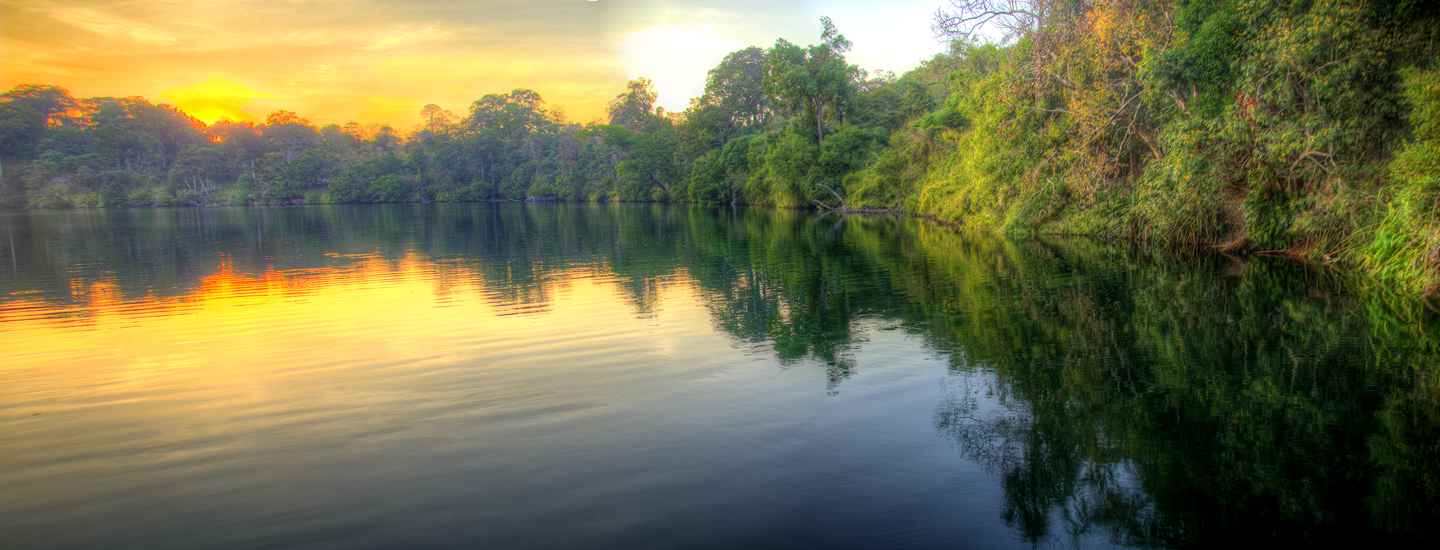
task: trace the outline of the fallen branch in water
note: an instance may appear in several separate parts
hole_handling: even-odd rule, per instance
[[[848,206],[844,197],[839,194],[836,190],[826,185],[817,183],[816,185],[825,189],[833,195],[840,201],[840,205],[837,207],[829,207],[829,209],[848,209]],[[817,200],[814,201],[825,206]]]

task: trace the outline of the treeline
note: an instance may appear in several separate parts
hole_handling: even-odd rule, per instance
[[[780,40],[770,50],[754,47],[734,52],[710,72],[705,93],[682,112],[664,112],[648,78],[635,79],[608,107],[609,124],[572,122],[531,89],[488,95],[472,103],[464,117],[430,104],[421,111],[423,122],[404,135],[390,127],[352,123],[317,128],[295,113],[281,110],[268,115],[263,123],[221,121],[208,126],[167,105],[153,105],[141,97],[76,99],[58,86],[22,85],[0,96],[0,163],[4,169],[3,206],[41,208],[234,204],[352,203],[545,199],[593,201],[680,201],[784,205],[839,204],[846,194],[845,178],[870,162],[886,145],[892,133],[935,108],[947,96],[945,56],[901,79],[885,73],[872,78],[843,57],[851,44],[824,18],[822,44],[802,47]]]
[[[423,110],[424,122],[407,134],[353,123],[316,128],[294,113],[276,111],[262,124],[222,122],[206,127],[174,109],[135,98],[74,99],[57,86],[25,85],[0,96],[0,204],[13,207],[509,200],[676,201],[809,207],[901,208],[971,227],[1014,233],[1066,233],[1195,244],[1347,262],[1427,295],[1440,286],[1440,73],[1436,73],[1440,4],[1415,0],[953,0],[934,20],[936,32],[951,39],[951,49],[902,76],[869,74],[844,60],[851,43],[825,18],[819,44],[802,46],[784,41],[734,52],[710,72],[704,94],[681,113],[658,109],[649,79],[637,79],[609,105],[609,124],[571,122],[531,90],[484,96],[462,116],[431,105]]]

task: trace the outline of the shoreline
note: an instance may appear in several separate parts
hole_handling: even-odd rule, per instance
[[[94,210],[111,211],[174,209],[297,207],[361,205],[418,204],[492,204],[497,203],[548,204],[653,204],[695,206],[763,208],[809,211],[818,216],[826,214],[880,216],[903,216],[924,220],[944,227],[1005,237],[1002,231],[980,226],[971,226],[945,219],[933,214],[906,211],[902,208],[848,208],[818,209],[810,206],[786,207],[771,205],[729,204],[653,201],[598,201],[490,199],[470,201],[430,201],[350,203],[338,202],[309,202],[247,205],[227,204],[104,207],[100,206],[81,206],[66,208],[0,208],[0,213]],[[1402,292],[1412,281],[1368,273],[1359,265],[1342,257],[1325,255],[1318,259],[1294,249],[1256,250],[1230,243],[1167,243],[1102,234],[1087,234],[1040,230],[1031,232],[1025,238],[1048,237],[1083,238],[1138,248],[1157,248],[1175,251],[1207,249],[1239,261],[1257,257],[1280,258],[1309,266],[1329,268],[1347,276],[1371,280],[1390,291],[1416,300],[1435,313],[1440,313],[1440,304],[1433,303],[1440,294],[1440,285],[1433,285],[1418,293]]]

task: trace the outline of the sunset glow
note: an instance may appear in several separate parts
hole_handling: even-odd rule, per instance
[[[852,56],[864,68],[903,71],[943,48],[928,36],[926,16],[939,2],[918,0],[882,6],[857,1],[785,3],[746,1],[718,4],[685,0],[567,0],[458,2],[429,0],[398,5],[376,1],[289,3],[225,0],[183,4],[102,0],[0,0],[0,86],[34,83],[61,86],[79,97],[140,95],[155,103],[170,103],[198,119],[251,121],[279,108],[296,112],[318,125],[351,121],[391,125],[406,130],[420,121],[419,108],[432,103],[462,115],[482,95],[529,87],[580,123],[605,117],[605,106],[634,76],[654,79],[662,107],[680,110],[703,89],[705,75],[725,54],[750,45],[767,47],[780,37],[802,44],[818,40],[818,16],[830,15],[857,46]],[[893,25],[903,13],[906,29]]]
[[[212,123],[224,117],[234,121],[252,121],[258,119],[260,114],[245,111],[251,106],[251,100],[257,98],[273,98],[277,95],[257,92],[246,85],[226,79],[213,77],[208,81],[188,86],[168,89],[160,93],[159,97],[171,101],[174,106],[192,116],[208,123]]]
[[[221,374],[213,365],[195,365],[195,358],[221,349],[236,360],[229,372],[248,376],[274,365],[306,359],[318,364],[371,364],[380,362],[420,360],[404,342],[425,340],[439,333],[462,331],[479,335],[541,330],[571,335],[589,325],[597,308],[632,313],[635,306],[609,273],[577,268],[537,289],[510,288],[504,281],[482,282],[471,267],[410,256],[395,261],[364,255],[344,258],[355,262],[335,267],[244,274],[225,261],[196,285],[177,296],[124,297],[114,280],[71,280],[69,306],[31,298],[0,302],[0,317],[6,320],[7,337],[0,341],[0,353],[10,359],[0,378],[19,376],[32,369],[57,367],[84,368],[92,375],[118,376],[129,370],[155,369],[156,374],[176,369],[204,366],[208,377]],[[698,327],[709,327],[692,294],[682,292],[668,297],[685,301]],[[402,334],[395,329],[404,320],[417,321],[414,331]],[[377,345],[376,332],[385,332],[388,345]],[[272,319],[291,319],[294,324],[273,324]],[[68,314],[79,309],[88,312],[82,316]],[[385,311],[384,317],[366,313]]]

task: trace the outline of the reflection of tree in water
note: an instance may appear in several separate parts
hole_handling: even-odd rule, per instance
[[[17,270],[0,270],[0,299],[76,303],[93,289],[126,298],[186,294],[224,263],[238,273],[303,273],[350,269],[363,257],[366,266],[430,264],[438,299],[472,287],[503,312],[543,310],[578,273],[608,279],[639,316],[652,314],[667,285],[693,282],[705,299],[716,328],[788,365],[811,361],[824,365],[831,393],[858,369],[854,353],[878,319],[917,334],[927,347],[950,357],[955,376],[935,416],[936,429],[1003,482],[1002,517],[1030,542],[1067,544],[1098,537],[1136,546],[1195,547],[1267,541],[1284,546],[1362,532],[1376,540],[1428,537],[1440,522],[1440,419],[1435,368],[1440,352],[1432,323],[1412,303],[1284,262],[1237,262],[1214,255],[1141,252],[1084,240],[1015,242],[969,235],[908,218],[820,217],[797,211],[646,205],[454,204],[282,209],[216,209],[32,213],[5,219],[17,242]]]
[[[956,305],[930,342],[952,345],[954,375],[933,421],[940,433],[956,442],[961,454],[998,476],[1005,493],[1001,516],[1029,542],[1069,542],[1092,537],[1143,547],[1206,547],[1266,543],[1283,546],[1310,546],[1331,537],[1363,535],[1372,540],[1401,542],[1433,535],[1437,511],[1435,439],[1440,433],[1433,376],[1435,341],[1383,333],[1371,322],[1376,310],[1363,307],[1329,280],[1290,264],[1258,261],[1240,265],[1218,258],[1186,257],[1139,262],[1118,257],[1106,263],[1127,268],[1088,275],[1073,267],[1089,260],[1061,246],[1037,248],[1032,244],[999,254],[1000,261],[935,263],[931,269],[954,272],[965,300],[930,299]],[[992,266],[994,273],[977,272],[976,265]]]
[[[938,431],[956,442],[963,457],[999,477],[1005,498],[1000,516],[1028,543],[1039,545],[1053,541],[1080,547],[1086,537],[1103,535],[1111,542],[1135,546],[1151,546],[1143,529],[1155,507],[1144,490],[1134,485],[1135,473],[1126,460],[1104,463],[1078,459],[1083,453],[1073,449],[1062,451],[1061,447],[1075,444],[1067,434],[1036,429],[1043,422],[1025,403],[1002,397],[1003,387],[982,387],[974,376],[955,376],[943,381],[943,397],[933,420]]]
[[[103,288],[121,301],[191,294],[223,263],[236,273],[256,277],[274,274],[301,279],[329,270],[344,272],[362,258],[369,266],[389,266],[397,274],[405,265],[420,264],[434,280],[436,299],[449,301],[459,289],[475,289],[500,314],[546,312],[560,288],[579,274],[607,279],[638,315],[654,315],[665,286],[694,281],[711,300],[717,324],[745,342],[768,347],[786,365],[811,357],[825,365],[831,389],[854,370],[852,321],[863,308],[874,308],[878,298],[861,294],[875,275],[873,266],[844,243],[845,225],[829,220],[817,224],[806,212],[652,205],[478,203],[464,204],[33,212],[6,218],[6,229],[17,241],[17,269],[0,274],[0,300],[24,299],[64,304],[86,304],[90,288]],[[91,310],[69,307],[83,317]]]
[[[718,328],[755,349],[769,349],[783,365],[792,366],[807,358],[813,358],[826,366],[827,390],[832,393],[837,392],[839,383],[855,373],[855,359],[851,348],[857,339],[849,323],[835,327],[836,317],[827,317],[824,312],[798,310],[783,290],[768,282],[758,272],[738,275],[729,287],[707,291],[706,298],[712,318]]]
[[[811,358],[825,366],[829,393],[837,392],[839,383],[856,373],[855,350],[866,331],[859,328],[864,315],[895,310],[897,299],[884,284],[885,272],[848,241],[864,228],[852,229],[842,220],[752,211],[741,217],[730,228],[704,227],[696,235],[726,237],[730,243],[710,243],[696,248],[707,252],[691,270],[705,294],[716,326],[752,347],[768,347],[783,365],[794,365]]]
[[[1422,537],[1429,533],[1433,538],[1437,517],[1435,505],[1440,499],[1440,426],[1440,384],[1436,383],[1434,371],[1421,375],[1424,380],[1414,386],[1419,392],[1398,391],[1388,397],[1383,408],[1378,413],[1379,429],[1368,437],[1367,444],[1371,459],[1378,472],[1373,494],[1368,495],[1366,505],[1373,511],[1373,518],[1380,529]]]

